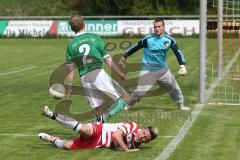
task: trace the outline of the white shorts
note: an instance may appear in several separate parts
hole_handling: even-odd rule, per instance
[[[81,77],[82,85],[84,89],[84,92],[86,97],[89,101],[92,108],[95,108],[103,105],[104,101],[102,95],[103,93],[107,95],[113,99],[115,101],[119,98],[120,98],[123,91],[123,90],[118,83],[111,78],[103,69],[97,69],[90,72],[89,72]]]

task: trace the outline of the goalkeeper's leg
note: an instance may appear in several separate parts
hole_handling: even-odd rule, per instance
[[[180,88],[175,78],[169,69],[168,70],[162,77],[158,79],[158,81],[162,87],[167,88],[167,89],[171,98],[172,99],[176,102],[177,106],[180,110],[190,110],[190,108],[185,106],[184,105],[184,97]]]
[[[152,87],[156,82],[158,77],[159,72],[152,72],[143,70],[140,72],[139,79],[137,89],[135,90],[131,96],[129,101],[129,105],[132,106],[137,102],[141,100],[141,99]]]

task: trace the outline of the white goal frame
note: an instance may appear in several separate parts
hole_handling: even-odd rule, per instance
[[[217,70],[214,71],[213,66],[212,68],[212,72],[216,72],[217,73],[217,77],[211,77],[211,79],[214,79],[209,83],[212,83],[210,88],[206,89],[207,84],[206,79],[207,77],[206,72],[207,61],[206,63],[207,48],[206,44],[207,44],[207,9],[207,0],[201,0],[200,3],[200,40],[199,49],[200,53],[199,66],[199,103],[204,104],[214,94],[219,91],[219,87],[226,88],[232,88],[226,84],[222,85],[221,86],[220,81],[225,80],[230,71],[230,69],[236,62],[240,57],[240,47],[230,61],[228,62],[227,66],[223,66],[224,62],[223,43],[223,17],[231,17],[231,16],[227,15],[223,15],[224,9],[228,10],[232,9],[233,14],[232,16],[234,19],[234,11],[236,11],[236,9],[233,5],[237,6],[236,5],[240,6],[240,1],[228,0],[218,0],[218,3],[215,3],[215,0],[213,0],[213,5],[214,7],[218,7],[217,26]],[[225,95],[225,98],[227,94],[235,95],[239,96],[239,101],[236,103],[240,105],[240,92],[235,94],[233,90],[230,94],[225,91],[224,93],[220,93]],[[232,3],[230,7],[228,3]],[[226,101],[226,104],[231,104]],[[239,17],[240,15],[236,15]],[[240,7],[239,8],[238,10],[240,10]]]

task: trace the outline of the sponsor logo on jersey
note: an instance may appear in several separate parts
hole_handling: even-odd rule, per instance
[[[163,44],[165,48],[168,48],[169,46],[169,41],[164,41],[164,42]]]

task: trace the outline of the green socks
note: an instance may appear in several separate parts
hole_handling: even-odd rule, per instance
[[[108,117],[112,117],[113,116],[124,109],[127,104],[122,98],[119,98],[118,100],[113,103],[109,109],[100,116],[97,116],[92,119],[92,122],[106,122],[106,118]]]
[[[113,116],[124,109],[127,104],[126,103],[122,98],[120,98],[116,101],[115,101],[107,111],[108,111],[109,117]]]

